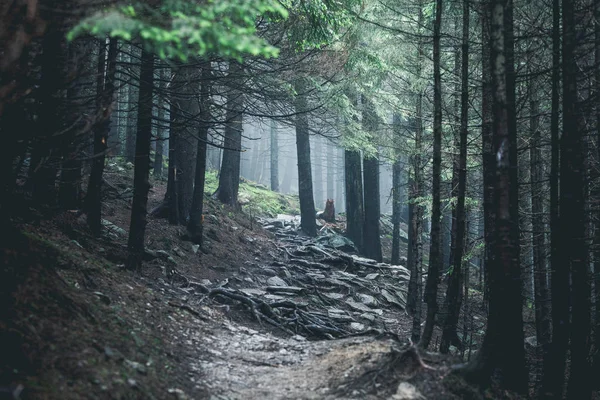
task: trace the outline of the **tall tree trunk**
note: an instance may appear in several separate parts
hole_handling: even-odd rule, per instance
[[[395,157],[392,173],[392,222],[393,226],[392,239],[391,265],[400,265],[400,227],[402,207],[401,196],[401,183],[402,167],[399,148],[401,137],[401,116],[395,113],[393,117],[394,140],[395,150]],[[422,339],[420,344],[424,344],[424,339]],[[423,332],[423,338],[426,334],[426,331]]]
[[[530,112],[529,127],[531,136],[530,151],[531,186],[531,216],[533,255],[534,285],[536,332],[538,347],[538,358],[541,362],[536,383],[536,394],[543,378],[542,369],[544,357],[547,352],[551,337],[551,321],[549,303],[548,275],[545,250],[546,248],[544,214],[543,184],[544,176],[541,147],[542,143],[539,125],[539,101],[537,97],[537,79],[531,78],[529,84]]]
[[[82,133],[85,129],[85,121],[80,117],[85,111],[82,100],[86,94],[86,77],[92,74],[86,54],[93,42],[87,38],[81,38],[72,42],[69,47],[69,75],[75,77],[68,83],[67,98],[67,120],[68,132],[64,141],[59,191],[59,205],[64,209],[79,209],[81,205],[82,157]]]
[[[364,208],[364,231],[363,236],[364,240],[363,253],[366,257],[373,259],[379,262],[382,262],[382,254],[380,234],[380,191],[379,174],[380,170],[378,157],[363,157],[363,166]],[[371,100],[363,95],[363,125],[366,131],[370,132],[372,135],[376,135],[379,123]]]
[[[353,242],[361,253],[364,245],[363,227],[364,223],[363,188],[362,182],[361,159],[360,152],[355,150],[345,150],[344,154],[345,168],[346,218],[346,233],[349,239]]]
[[[550,209],[551,251],[550,261],[551,269],[551,284],[552,340],[548,353],[544,358],[544,377],[542,387],[542,398],[562,398],[564,379],[569,336],[569,283],[570,277],[569,266],[562,263],[560,249],[561,236],[560,231],[559,167],[560,147],[559,131],[560,73],[561,54],[560,33],[560,0],[553,0],[553,12],[552,47],[553,56],[552,65],[551,123]]]
[[[100,236],[102,228],[101,219],[102,197],[102,184],[107,148],[108,132],[110,120],[109,117],[111,112],[115,89],[114,82],[116,71],[117,41],[115,38],[109,40],[108,50],[108,54],[105,60],[106,50],[106,46],[103,42],[98,60],[98,79],[97,84],[98,98],[97,102],[100,114],[99,118],[94,129],[94,155],[86,199],[87,222],[90,229],[94,235]]]
[[[211,118],[209,97],[210,93],[210,81],[211,77],[210,62],[206,62],[202,69],[199,105],[200,107],[200,123],[197,142],[197,149],[195,179],[193,196],[189,222],[187,228],[191,241],[197,244],[202,244],[203,218],[203,205],[207,155],[207,146],[209,125]]]
[[[322,164],[323,156],[323,142],[319,136],[315,136],[312,141],[314,150],[314,174],[313,178],[314,184],[314,195],[316,207],[319,209],[324,209],[325,203],[323,196],[323,168]]]
[[[593,245],[595,303],[595,326],[594,345],[595,349],[592,374],[595,376],[600,376],[600,206],[599,202],[600,196],[600,185],[596,184],[592,197],[596,199],[596,206],[594,213],[596,218],[594,230]],[[600,97],[600,0],[594,0],[594,24],[595,44],[594,49],[595,81],[594,94],[598,100]],[[596,105],[595,114],[597,135],[596,140],[597,156],[600,156],[600,101],[596,100]],[[596,385],[596,389],[600,389],[600,381]],[[598,172],[596,178],[600,175]],[[597,164],[596,168],[600,168]]]
[[[141,56],[140,81],[137,120],[136,146],[134,170],[134,188],[128,244],[128,258],[127,265],[128,269],[135,270],[141,269],[142,258],[144,251],[144,244],[147,219],[147,204],[150,185],[149,181],[152,117],[152,109],[153,103],[152,99],[154,66],[154,56],[143,48]]]
[[[571,399],[590,399],[592,378],[588,375],[591,367],[588,361],[590,347],[591,313],[591,292],[589,284],[585,209],[585,161],[584,142],[587,128],[578,99],[577,78],[579,71],[576,57],[580,55],[577,41],[581,33],[575,24],[581,17],[575,18],[577,1],[573,0],[562,0],[563,45],[562,50],[563,113],[563,134],[561,139],[560,176],[560,250],[561,263],[566,269],[567,277],[570,267],[572,287],[571,295],[570,368],[567,397]],[[559,299],[568,304],[568,295]]]
[[[329,139],[326,142],[327,151],[326,176],[326,198],[329,199],[334,200],[334,157],[335,149],[333,145]]]
[[[169,74],[167,67],[163,66],[159,73],[159,83],[158,85],[159,95],[157,103],[157,125],[158,123],[155,153],[153,165],[153,176],[160,179],[163,175],[163,158],[166,121],[165,122],[166,115],[165,108],[167,104],[165,100],[165,92],[167,85]]]
[[[463,0],[463,32],[461,52],[462,56],[461,75],[461,101],[458,169],[458,184],[456,214],[456,228],[455,247],[453,253],[452,267],[446,295],[448,308],[444,323],[443,332],[439,352],[448,353],[450,344],[461,347],[461,343],[457,336],[457,329],[462,299],[463,268],[462,264],[463,252],[465,247],[466,217],[465,204],[467,172],[466,168],[467,160],[468,114],[469,99],[468,92],[469,30],[469,0]]]
[[[226,116],[227,122],[225,127],[224,140],[224,149],[219,177],[219,186],[215,195],[222,203],[227,204],[236,209],[239,208],[238,199],[238,190],[239,190],[241,146],[243,125],[243,115],[244,97],[242,93],[234,88],[236,82],[240,79],[237,75],[243,71],[241,67],[238,63],[230,62],[230,73],[232,81],[232,85],[227,96],[227,109]]]
[[[306,86],[303,81],[297,80],[295,86],[297,95],[295,100],[296,122],[296,144],[298,164],[299,195],[301,219],[301,228],[309,236],[317,236],[316,216],[313,193],[312,180],[312,175],[310,151],[310,141],[308,116],[306,112],[308,108],[306,94]]]
[[[345,212],[345,194],[344,189],[346,180],[345,179],[345,161],[344,163],[345,155],[344,157],[345,151],[341,148],[336,147],[335,150],[337,163],[336,164],[336,174],[337,180],[335,188],[335,200],[337,212]]]
[[[515,175],[510,169],[516,169],[516,148],[513,136],[510,113],[514,113],[514,103],[509,102],[512,96],[507,93],[510,88],[514,89],[514,83],[507,82],[515,77],[509,73],[508,65],[510,58],[507,54],[510,50],[511,23],[510,19],[512,3],[508,0],[491,0],[491,70],[492,74],[494,154],[496,154],[496,171],[494,183],[495,193],[494,202],[496,214],[494,243],[485,243],[495,251],[495,257],[489,271],[490,286],[488,323],[481,349],[466,371],[469,377],[480,382],[489,382],[493,375],[498,376],[502,387],[523,394],[527,392],[527,371],[525,365],[524,343],[521,296],[514,296],[521,291],[518,249],[519,243],[518,231],[514,228],[517,209],[511,208],[517,186]]]
[[[270,133],[270,180],[271,190],[277,192],[279,191],[279,149],[278,138],[277,125],[275,120],[271,120]]]
[[[133,163],[135,159],[136,138],[135,135],[137,130],[136,127],[137,114],[139,111],[137,108],[137,102],[139,94],[139,90],[131,80],[136,78],[139,70],[137,66],[138,58],[138,48],[134,45],[129,45],[129,61],[133,66],[129,84],[128,85],[128,100],[127,98],[128,105],[126,134],[125,145],[125,158],[127,162]]]
[[[426,349],[429,345],[433,331],[435,316],[437,312],[437,295],[439,280],[439,272],[442,264],[441,255],[441,155],[442,129],[442,102],[441,83],[440,50],[442,15],[443,5],[441,0],[436,0],[436,10],[434,24],[433,49],[434,85],[433,163],[432,188],[432,211],[429,262],[428,274],[425,291],[425,301],[427,305],[427,314],[424,332],[421,346]],[[423,16],[419,15],[419,21]]]
[[[491,21],[490,4],[489,0],[485,0],[482,5],[481,16],[482,38],[482,103],[481,107],[482,119],[482,141],[483,187],[484,229],[484,247],[483,274],[484,287],[483,288],[483,304],[486,309],[489,298],[489,287],[490,285],[489,274],[491,266],[494,265],[494,252],[491,246],[494,240],[495,224],[494,194],[495,158],[493,142],[492,117],[492,76],[490,59],[491,35]]]
[[[42,41],[41,75],[40,90],[40,110],[37,124],[39,132],[33,146],[31,161],[30,178],[32,185],[32,197],[35,204],[44,207],[55,207],[57,198],[56,181],[58,169],[59,157],[56,150],[56,135],[63,130],[65,122],[65,113],[66,87],[65,83],[66,65],[68,55],[64,29],[56,25],[49,28]]]

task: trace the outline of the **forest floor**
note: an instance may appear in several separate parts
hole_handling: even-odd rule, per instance
[[[507,393],[495,392],[480,393],[450,374],[457,358],[431,353],[416,353],[408,342],[412,320],[394,301],[382,302],[367,296],[371,310],[353,300],[359,295],[342,277],[354,277],[364,290],[375,287],[366,281],[389,282],[402,269],[388,269],[359,261],[356,270],[327,267],[304,254],[302,244],[291,247],[252,218],[206,199],[204,243],[201,249],[182,239],[186,231],[161,219],[149,218],[146,243],[150,253],[140,274],[124,270],[130,206],[128,173],[109,170],[104,212],[107,234],[100,238],[91,237],[82,216],[70,211],[47,220],[31,208],[15,219],[17,228],[2,242],[0,291],[0,399],[347,399],[454,399],[517,398]],[[341,298],[335,291],[327,298],[306,295],[306,288],[290,295],[305,276],[314,277],[314,294],[325,280],[348,288]],[[262,308],[265,303],[294,314],[300,327],[293,332],[280,323],[291,319]],[[153,182],[149,209],[163,201],[165,182]],[[289,282],[274,290],[261,288],[282,281]],[[334,310],[337,319],[326,319]]]

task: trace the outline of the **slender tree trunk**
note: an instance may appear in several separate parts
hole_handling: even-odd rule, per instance
[[[334,200],[335,195],[334,192],[334,157],[335,149],[333,145],[329,139],[326,142],[327,151],[326,176],[326,198],[329,199]]]
[[[345,169],[346,217],[346,232],[349,239],[353,241],[359,251],[362,252],[364,241],[363,231],[364,221],[363,190],[361,166],[361,157],[359,151],[353,151],[345,150]]]
[[[563,114],[563,134],[561,139],[560,178],[560,249],[561,263],[568,272],[570,267],[572,287],[571,297],[570,362],[570,369],[567,395],[568,399],[591,399],[591,378],[588,374],[591,366],[588,361],[590,346],[590,333],[591,328],[590,313],[591,290],[589,285],[585,206],[585,161],[584,144],[586,128],[585,118],[578,100],[577,79],[579,72],[576,61],[579,31],[576,26],[575,9],[577,4],[575,0],[562,0],[563,45],[562,50]],[[568,291],[567,296],[558,299],[568,304]]]
[[[392,242],[391,265],[400,265],[400,227],[402,206],[401,197],[401,183],[402,167],[399,148],[401,137],[401,118],[398,114],[394,114],[393,119],[394,137],[395,147],[396,145],[395,154],[396,157],[393,165],[392,176],[392,194],[393,198],[392,203],[392,221],[393,225]],[[423,338],[426,335],[426,331],[423,332]],[[423,345],[424,339],[421,342]]]
[[[106,49],[105,43],[103,43],[98,61],[99,65],[98,72],[99,74],[97,83],[98,97],[98,107],[100,111],[100,121],[97,122],[94,131],[94,159],[93,159],[86,200],[87,222],[90,229],[94,235],[100,236],[102,228],[101,219],[102,197],[102,183],[107,149],[108,131],[110,122],[109,117],[112,110],[115,89],[114,82],[116,71],[117,39],[110,39],[108,47],[108,55],[105,61]]]
[[[379,174],[380,170],[378,156],[375,157],[363,157],[363,166],[364,208],[365,217],[364,220],[364,231],[363,235],[364,239],[363,253],[366,257],[382,262],[382,253],[380,235],[380,193]],[[372,101],[363,95],[363,125],[366,131],[370,132],[375,135],[378,128],[378,120],[373,107]]]
[[[467,171],[466,169],[467,159],[468,115],[468,74],[469,42],[469,0],[463,0],[463,23],[461,81],[461,106],[458,169],[458,184],[456,214],[456,233],[452,264],[452,269],[446,294],[447,298],[448,308],[444,323],[443,332],[439,352],[448,353],[450,344],[462,347],[457,335],[457,329],[462,299],[463,270],[462,265],[463,252],[465,247],[466,225],[466,215],[465,206]]]
[[[436,10],[434,24],[433,49],[434,79],[434,94],[433,155],[432,194],[432,211],[430,245],[428,276],[425,291],[425,301],[427,305],[427,315],[423,337],[420,345],[426,349],[429,345],[433,331],[434,324],[437,311],[437,293],[439,281],[439,272],[442,264],[441,255],[441,161],[442,123],[442,102],[441,83],[440,50],[442,15],[443,5],[441,0],[436,0]],[[423,16],[419,15],[419,21]]]
[[[187,228],[191,241],[197,244],[202,244],[203,218],[203,205],[207,155],[207,147],[209,124],[211,119],[209,98],[210,92],[210,81],[211,77],[210,62],[206,62],[202,69],[199,105],[200,107],[200,123],[197,142],[197,150],[195,179],[193,196],[189,222]]]
[[[295,100],[296,118],[296,144],[298,164],[299,196],[300,203],[301,223],[302,230],[309,236],[317,236],[316,216],[313,193],[312,180],[312,173],[310,151],[310,141],[308,116],[305,111],[308,109],[305,84],[299,80],[296,83],[296,93],[298,93]]]
[[[279,191],[279,149],[278,138],[277,125],[275,120],[271,120],[270,135],[270,178],[271,190],[277,192]]]
[[[33,146],[30,169],[32,173],[29,178],[32,184],[32,196],[34,204],[44,207],[52,207],[56,206],[57,195],[56,186],[59,158],[54,143],[58,139],[54,136],[63,130],[65,122],[65,102],[66,98],[65,87],[66,62],[68,55],[65,33],[60,26],[51,26],[46,33],[42,41],[41,78],[39,95],[41,103],[37,127],[39,132]]]
[[[125,146],[125,158],[127,162],[133,163],[135,159],[136,138],[135,135],[137,130],[136,128],[137,112],[138,114],[137,106],[137,102],[139,94],[139,89],[130,81],[128,85],[128,107]],[[130,63],[135,66],[131,68],[133,77],[130,77],[130,80],[135,78],[139,69],[136,65],[138,49],[135,45],[129,45],[129,54]]]
[[[156,178],[162,178],[163,174],[163,158],[166,120],[165,122],[166,112],[165,113],[166,102],[164,101],[165,91],[167,86],[168,76],[168,71],[166,67],[163,67],[159,73],[159,83],[158,87],[159,91],[159,95],[157,105],[157,116],[158,122],[156,144],[154,161],[153,166],[153,176]]]
[[[551,337],[551,320],[549,302],[548,274],[545,254],[546,244],[545,236],[543,186],[544,175],[541,150],[542,142],[539,124],[539,101],[537,97],[537,79],[531,79],[529,83],[530,89],[529,94],[530,114],[529,127],[531,136],[530,151],[531,185],[531,216],[533,255],[534,285],[536,332],[538,347],[538,357],[541,362],[536,383],[536,394],[542,381],[542,369],[544,357],[547,352]]]
[[[569,266],[562,263],[560,251],[560,243],[562,239],[560,233],[560,222],[559,179],[559,161],[560,153],[559,134],[560,68],[561,56],[560,33],[560,0],[553,0],[553,20],[552,41],[553,61],[552,59],[551,130],[550,205],[551,255],[550,261],[551,267],[551,281],[552,341],[548,353],[544,358],[544,376],[542,388],[542,398],[562,398],[563,390],[569,335],[569,283],[570,277]]]
[[[134,190],[128,244],[128,250],[129,254],[127,264],[128,269],[135,270],[140,270],[144,251],[144,244],[147,219],[147,204],[150,187],[149,183],[152,118],[152,109],[153,103],[152,99],[154,66],[154,58],[152,54],[143,49],[141,57],[140,80],[137,120],[136,148],[134,170]]]
[[[592,373],[595,377],[600,375],[600,186],[596,184],[592,196],[596,201],[596,206],[594,212],[596,218],[594,230],[593,244],[594,276],[595,304],[595,326],[594,345],[595,349]],[[594,94],[598,100],[600,96],[600,0],[594,0],[594,24],[595,44],[594,48],[595,80]],[[597,156],[600,156],[600,103],[597,99],[595,113],[597,136],[596,140]],[[595,386],[596,389],[600,389],[600,381]],[[597,163],[596,168],[600,168]],[[598,172],[596,178],[600,175]]]
[[[489,269],[490,288],[488,325],[481,348],[466,370],[469,377],[480,383],[489,382],[493,375],[500,377],[499,383],[502,387],[523,394],[527,392],[527,371],[525,365],[524,342],[521,297],[513,295],[521,292],[518,249],[519,243],[518,230],[514,229],[517,210],[511,208],[517,186],[515,175],[510,169],[516,169],[516,157],[511,153],[516,153],[510,114],[514,112],[514,103],[510,102],[512,96],[507,93],[515,84],[507,82],[514,77],[507,68],[510,58],[507,54],[511,45],[510,30],[512,25],[506,16],[512,14],[509,9],[513,6],[510,0],[491,0],[491,66],[493,90],[493,118],[494,152],[497,156],[496,161],[496,171],[494,183],[495,193],[494,202],[496,214],[494,243],[485,243],[495,251],[495,257]]]
[[[315,136],[312,141],[314,145],[314,178],[313,176],[314,184],[314,195],[316,207],[319,209],[324,209],[325,203],[323,196],[323,170],[322,166],[323,156],[323,141],[317,136]]]
[[[243,126],[243,113],[244,97],[242,93],[231,87],[227,97],[227,123],[225,127],[224,144],[224,149],[219,178],[219,186],[215,195],[222,203],[227,204],[236,209],[239,208],[238,197],[241,156],[241,146]],[[232,82],[233,87],[239,78],[235,76],[243,71],[239,64],[232,62],[230,65],[230,73]]]

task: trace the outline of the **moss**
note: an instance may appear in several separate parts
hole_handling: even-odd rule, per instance
[[[252,216],[261,216],[274,217],[278,214],[299,214],[299,201],[297,196],[293,195],[286,195],[271,191],[266,186],[241,178],[240,183],[238,198],[244,202],[243,210]],[[218,186],[218,179],[216,171],[210,171],[206,173],[205,188],[205,194],[210,195],[216,191]]]

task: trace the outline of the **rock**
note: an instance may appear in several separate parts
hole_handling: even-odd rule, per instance
[[[108,220],[102,219],[101,221],[102,225],[106,230],[108,235],[124,237],[127,236],[127,232],[123,229],[114,224]]]
[[[286,286],[287,287],[277,286],[270,286],[265,289],[269,292],[277,294],[299,294],[304,291],[304,289],[300,287]]]
[[[350,325],[350,329],[358,332],[366,330],[365,329],[365,325],[361,323],[356,322],[352,322]]]
[[[184,391],[178,388],[169,388],[168,391],[168,393],[174,395],[174,397],[178,400],[189,400],[190,398]],[[172,395],[171,398],[173,397]]]
[[[537,347],[537,340],[536,336],[530,336],[525,339],[525,344],[526,344],[532,347]]]
[[[198,251],[200,246],[197,244],[192,244],[191,247],[193,253],[196,254],[197,254]]]
[[[325,296],[329,298],[337,300],[341,299],[345,297],[345,295],[340,293],[324,293]]]
[[[270,286],[274,286],[285,287],[289,285],[282,279],[277,276],[274,276],[267,279],[267,284]]]
[[[174,253],[180,257],[185,257],[185,252],[178,247],[174,247],[173,250]]]
[[[371,309],[369,307],[362,303],[359,303],[355,301],[352,299],[347,299],[346,302],[349,306],[358,311],[369,312],[371,312]]]
[[[266,291],[261,289],[247,288],[241,288],[240,291],[250,296],[261,296],[266,294],[267,293]]]
[[[318,239],[319,242],[327,246],[346,253],[358,252],[357,248],[352,241],[344,236],[340,235],[331,235],[329,236],[324,236]]]
[[[262,268],[262,271],[264,275],[271,276],[277,276],[277,272],[273,269],[269,268]]]
[[[146,375],[147,373],[146,367],[142,364],[137,362],[126,359],[125,361],[125,365],[135,370],[139,373],[143,375]]]
[[[378,303],[376,299],[373,296],[365,294],[357,294],[358,297],[362,303],[370,307],[374,307],[378,305]]]
[[[378,273],[372,273],[367,275],[366,274],[365,279],[373,280],[376,279],[379,275]]]
[[[124,359],[124,357],[119,351],[108,346],[104,346],[104,353],[107,359],[122,360]]]
[[[411,384],[407,382],[401,382],[398,387],[397,391],[390,399],[397,400],[419,400],[426,398],[418,391],[416,387]]]

